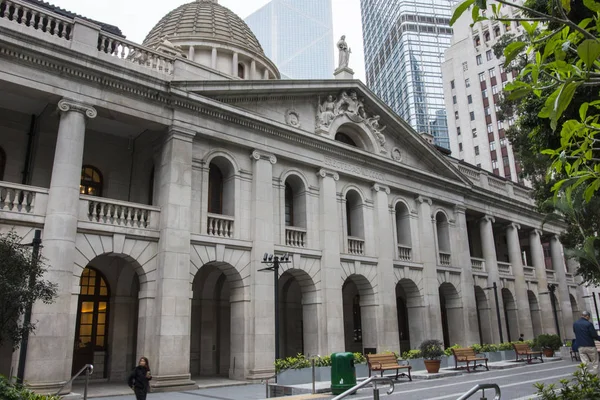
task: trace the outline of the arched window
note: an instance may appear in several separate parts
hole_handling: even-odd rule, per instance
[[[342,132],[337,132],[335,136],[335,140],[354,147],[358,147],[355,142],[351,137],[346,134]]]
[[[449,222],[446,216],[443,212],[438,212],[436,215],[436,229],[438,245],[438,250],[440,258],[440,265],[451,265],[451,251],[449,231]]]
[[[398,255],[399,259],[404,260],[411,260],[411,250],[412,244],[410,224],[410,213],[406,205],[402,202],[398,202],[395,207],[396,231],[398,250],[399,254]]]
[[[242,79],[246,78],[245,77],[245,68],[244,64],[240,63],[238,65],[238,77]]]
[[[2,148],[0,146],[0,180],[2,180],[4,179],[4,175],[6,160],[6,154]]]
[[[209,166],[209,171],[208,210],[209,213],[219,214],[223,214],[223,175],[219,167],[212,162]]]
[[[290,184],[287,181],[285,184],[285,226],[294,226],[294,195],[293,190]]]
[[[73,365],[73,371],[77,372],[82,367],[86,364],[94,362],[94,352],[101,352],[107,350],[107,330],[110,293],[106,280],[100,272],[90,267],[86,267],[83,271],[81,276],[75,337],[75,347]]]
[[[148,203],[149,205],[153,205],[154,189],[155,169],[154,165],[151,170],[149,181]]]
[[[103,181],[102,176],[99,170],[92,166],[83,166],[81,174],[80,189],[80,193],[83,194],[95,196],[102,196]]]

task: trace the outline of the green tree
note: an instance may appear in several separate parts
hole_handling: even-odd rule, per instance
[[[48,281],[43,280],[42,277],[46,270],[46,266],[42,260],[35,260],[30,247],[23,246],[21,242],[22,238],[12,231],[4,235],[0,235],[0,300],[0,345],[10,343],[14,349],[18,348],[21,340],[24,336],[35,330],[35,323],[24,323],[21,317],[25,312],[27,308],[32,306],[36,301],[40,300],[47,304],[51,303],[56,295],[56,285]],[[33,286],[29,285],[30,275],[35,278]]]
[[[474,22],[489,19],[508,23],[517,20],[522,26],[526,34],[518,38],[507,34],[494,49],[495,54],[505,56],[505,68],[518,71],[517,78],[505,88],[509,94],[502,107],[502,112],[518,115],[517,123],[506,133],[523,165],[523,172],[533,184],[535,198],[541,212],[552,212],[551,217],[560,216],[568,226],[561,238],[570,256],[576,257],[580,264],[579,273],[588,281],[600,284],[600,248],[597,238],[600,204],[597,194],[600,184],[600,139],[595,138],[600,130],[600,104],[598,93],[600,82],[600,43],[598,39],[600,4],[592,0],[528,0],[523,6],[504,0],[466,0],[458,6],[451,23],[469,8]],[[502,12],[507,6],[520,10],[519,16],[509,18]],[[485,16],[483,12],[490,5],[491,16]]]

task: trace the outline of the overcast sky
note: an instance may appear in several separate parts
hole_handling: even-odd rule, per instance
[[[45,0],[65,9],[102,22],[118,26],[128,39],[137,43],[141,43],[146,35],[159,20],[170,11],[182,4],[188,3],[192,0],[52,0]],[[342,35],[346,35],[346,40],[352,51],[349,66],[355,70],[355,78],[365,81],[362,41],[362,31],[360,13],[360,0],[332,0],[334,20],[334,44]],[[220,4],[230,9],[242,18],[244,18],[270,1],[271,0],[219,0]],[[337,49],[335,55],[337,67]]]

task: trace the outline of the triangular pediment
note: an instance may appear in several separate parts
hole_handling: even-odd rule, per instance
[[[378,156],[388,158],[402,166],[439,176],[469,185],[471,181],[458,170],[438,149],[423,138],[407,123],[398,116],[361,82],[356,80],[319,80],[271,80],[269,81],[228,81],[172,82],[172,86],[182,90],[213,99],[256,115],[313,135],[317,135],[334,140],[336,132],[342,131],[352,137],[353,141],[360,141],[357,146]]]

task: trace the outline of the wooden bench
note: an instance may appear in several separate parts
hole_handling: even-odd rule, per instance
[[[533,351],[527,343],[513,343],[513,347],[515,351],[516,355],[516,361],[527,361],[528,364],[532,363],[533,359],[539,359],[543,363],[542,355],[542,351]]]
[[[396,357],[393,353],[385,353],[381,354],[367,354],[367,360],[369,371],[369,378],[371,375],[372,371],[381,371],[382,378],[385,370],[396,370],[396,375],[395,379],[399,379],[399,376],[404,376],[408,377],[410,381],[412,381],[411,372],[412,366],[408,365],[402,365],[398,364]],[[407,373],[403,372],[402,373],[399,371],[404,369],[407,369]]]
[[[488,361],[488,357],[478,357],[474,349],[470,348],[452,348],[453,353],[455,361],[455,369],[464,368],[464,366],[460,367],[458,365],[459,362],[465,362],[467,371],[471,373],[471,362],[474,371],[478,366],[484,366],[489,372]],[[486,364],[477,364],[478,361],[482,361]]]

